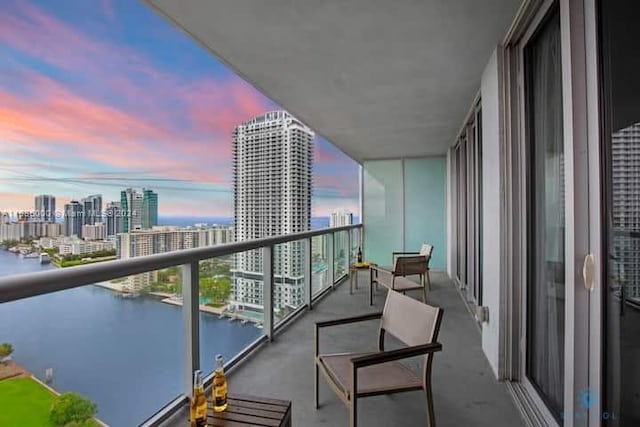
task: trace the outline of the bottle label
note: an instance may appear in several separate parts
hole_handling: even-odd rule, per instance
[[[226,395],[222,394],[218,395],[218,393],[216,393],[215,397],[214,395],[215,401],[215,406],[224,406],[227,402],[227,400]]]

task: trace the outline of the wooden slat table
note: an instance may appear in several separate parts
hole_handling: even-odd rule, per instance
[[[287,401],[253,396],[228,394],[228,406],[225,411],[217,413],[213,411],[211,400],[209,403],[209,408],[207,420],[207,425],[213,427],[249,427],[253,426],[270,427],[291,427],[291,401]]]

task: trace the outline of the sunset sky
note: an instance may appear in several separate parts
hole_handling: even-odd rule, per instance
[[[138,1],[128,0],[81,0],[47,1],[3,0],[0,12],[0,211],[33,210],[33,195],[45,193],[56,195],[58,210],[70,199],[98,193],[103,194],[105,202],[118,199],[120,190],[126,187],[149,187],[159,192],[160,215],[211,216],[232,216],[231,161],[231,134],[234,126],[256,115],[279,107],[240,78],[213,56]],[[345,207],[358,214],[358,164],[318,136],[315,147],[313,216],[326,216],[335,208]]]

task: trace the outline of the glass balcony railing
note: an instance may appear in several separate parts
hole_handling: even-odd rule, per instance
[[[334,233],[333,241],[334,245],[334,278],[339,279],[348,274],[349,268],[349,256],[350,252],[349,249],[350,244],[349,243],[350,236],[348,230],[347,230]]]
[[[311,253],[312,251],[312,289],[313,297],[321,293],[332,285],[332,281],[330,277],[330,272],[328,266],[328,249],[327,241],[328,239],[326,235],[320,235],[312,237]]]
[[[193,370],[202,368],[208,384],[211,380],[215,354],[223,354],[228,368],[238,362],[244,355],[272,337],[276,329],[347,274],[353,250],[353,231],[359,231],[360,225],[350,226],[186,250],[62,269],[49,268],[35,273],[19,274],[0,278],[0,337],[14,346],[13,360],[58,391],[77,391],[98,405],[98,418],[111,425],[131,425],[156,423],[167,417],[188,400]],[[14,257],[9,252],[1,252],[1,256]]]

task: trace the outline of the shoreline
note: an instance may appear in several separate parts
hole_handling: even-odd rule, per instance
[[[257,326],[261,326],[263,322],[261,319],[257,319],[250,316],[243,315],[241,312],[228,312],[225,307],[214,307],[204,304],[199,304],[199,311],[210,314],[219,316],[221,318],[229,318],[230,321],[234,320],[243,321],[246,323],[251,323]],[[153,291],[148,294],[156,299],[160,299],[160,302],[171,305],[182,307],[182,298],[170,293],[157,291]],[[128,293],[123,291],[124,284],[105,282],[99,282],[94,284],[95,285],[112,291],[125,296]]]
[[[18,363],[13,360],[8,360],[6,367],[15,373],[6,376],[0,377],[0,381],[10,380],[18,378],[29,378],[52,394],[57,397],[61,395],[62,393],[55,389],[50,385],[40,379],[22,365]],[[92,417],[100,426],[105,427],[110,427],[105,422],[96,417]]]

